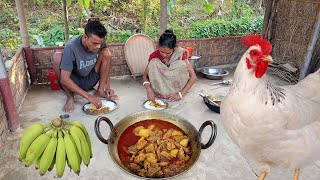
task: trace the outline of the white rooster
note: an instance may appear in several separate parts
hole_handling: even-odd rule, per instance
[[[294,179],[298,179],[300,169],[315,161],[320,159],[320,74],[319,70],[293,86],[277,86],[272,84],[264,75],[268,67],[268,62],[273,60],[270,55],[272,48],[271,44],[260,35],[255,35],[251,34],[241,39],[243,45],[249,47],[239,62],[235,71],[232,85],[227,95],[223,100],[221,106],[221,114],[224,126],[228,134],[249,161],[260,173],[259,180],[263,180],[272,167],[295,169]]]

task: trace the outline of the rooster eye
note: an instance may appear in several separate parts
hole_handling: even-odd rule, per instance
[[[257,54],[254,50],[253,53],[253,55],[256,55]]]

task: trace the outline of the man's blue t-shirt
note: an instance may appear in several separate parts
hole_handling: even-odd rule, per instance
[[[60,66],[61,69],[67,71],[74,73],[79,76],[84,77],[88,75],[94,67],[98,58],[98,56],[101,50],[102,49],[106,47],[106,43],[103,43],[99,51],[94,53],[95,52],[88,52],[84,47],[81,40],[83,36],[77,36],[70,40],[69,40],[64,49],[62,59]]]

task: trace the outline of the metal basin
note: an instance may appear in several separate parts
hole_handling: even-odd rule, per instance
[[[230,73],[228,71],[220,68],[203,68],[201,71],[201,72],[204,76],[205,77],[209,79],[215,80],[219,80],[224,79],[222,78],[226,76]]]
[[[95,122],[95,132],[99,140],[108,145],[108,149],[111,156],[114,161],[121,169],[130,174],[137,177],[143,178],[132,172],[125,166],[120,159],[118,152],[118,143],[122,133],[130,126],[138,122],[149,119],[155,119],[163,121],[169,122],[177,126],[183,130],[190,140],[190,146],[193,151],[189,161],[186,167],[179,173],[171,177],[177,176],[186,171],[190,169],[193,164],[196,163],[197,159],[199,158],[201,149],[205,149],[211,146],[215,139],[217,134],[217,128],[215,124],[212,120],[203,122],[198,132],[194,126],[185,119],[176,115],[163,112],[155,111],[144,111],[129,115],[121,120],[114,126],[108,118],[104,117],[98,117]],[[109,124],[111,131],[108,139],[103,138],[100,131],[100,123],[103,121]],[[209,141],[205,144],[201,142],[201,137],[203,129],[207,126],[211,126],[211,135]]]

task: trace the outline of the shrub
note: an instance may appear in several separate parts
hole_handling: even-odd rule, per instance
[[[192,23],[191,26],[190,30],[191,38],[210,38],[215,37],[236,36],[241,36],[247,34],[245,33],[253,32],[257,32],[261,33],[263,22],[263,17],[261,16],[262,17],[254,18],[244,17],[239,19],[227,20],[221,19],[207,20],[199,22]]]

